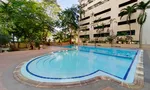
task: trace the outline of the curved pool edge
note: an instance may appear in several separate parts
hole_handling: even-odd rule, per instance
[[[100,81],[111,81],[113,84],[113,82],[117,83],[117,84],[127,88],[135,89],[139,89],[143,88],[144,84],[144,75],[143,68],[144,70],[143,63],[143,52],[141,49],[141,55],[139,61],[137,65],[136,70],[134,81],[135,82],[128,84],[130,83],[124,83],[126,82],[119,81],[108,76],[96,76],[96,77],[85,80],[74,82],[65,82],[61,83],[63,82],[57,83],[45,82],[41,82],[32,80],[25,77],[21,74],[21,67],[27,62],[24,62],[18,65],[15,69],[13,73],[15,79],[24,84],[25,84],[36,87],[43,88],[61,88],[66,87],[64,88],[79,86],[88,85],[88,84]]]

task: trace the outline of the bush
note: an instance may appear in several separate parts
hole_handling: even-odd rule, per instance
[[[1,34],[0,35],[0,46],[6,46],[6,44],[8,44],[11,40],[11,39],[9,35]]]

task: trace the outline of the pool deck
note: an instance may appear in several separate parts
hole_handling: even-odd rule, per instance
[[[30,59],[43,54],[48,53],[52,51],[56,51],[62,49],[58,47],[49,47],[46,49],[40,50],[36,50],[20,51],[4,53],[0,53],[0,90],[131,90],[119,85],[116,83],[108,81],[101,81],[94,83],[92,83],[88,85],[81,86],[69,88],[62,88],[48,89],[38,88],[23,84],[14,79],[13,74],[13,72],[16,66],[22,62]],[[144,75],[145,81],[145,85],[143,89],[141,90],[150,90],[150,50],[145,50],[144,53],[144,69],[145,77]]]

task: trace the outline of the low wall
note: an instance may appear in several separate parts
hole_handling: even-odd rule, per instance
[[[29,47],[29,45],[25,43],[20,43],[19,48],[24,48]],[[18,43],[15,43],[16,47],[18,47]]]
[[[139,48],[139,45],[137,44],[113,44],[112,46],[115,47],[128,48]],[[111,47],[111,45],[112,44],[108,44],[106,43],[107,44],[101,43],[96,43],[96,46],[107,47]],[[95,46],[95,44],[93,43],[88,43],[84,44],[79,44],[82,45]]]
[[[113,44],[113,47],[128,48],[139,48],[139,44]],[[111,44],[105,43],[106,44],[102,43],[96,43],[96,46],[107,47],[111,47]],[[150,49],[150,44],[143,44],[142,46],[142,50],[143,49],[145,50]],[[82,45],[95,46],[95,44],[93,43],[84,43],[86,44],[81,43],[77,45]]]
[[[70,45],[70,42],[65,42],[59,43],[55,42],[51,42],[50,45],[53,46],[58,46],[62,45],[63,46]]]

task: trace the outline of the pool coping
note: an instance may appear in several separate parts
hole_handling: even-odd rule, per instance
[[[36,81],[29,79],[25,77],[21,74],[21,68],[27,61],[20,63],[15,69],[13,73],[15,79],[24,84],[25,84],[36,87],[43,88],[59,88],[66,87],[64,88],[79,86],[87,85],[91,83],[97,82],[102,80],[105,81],[107,81],[105,80],[113,82],[117,83],[117,84],[127,88],[134,89],[140,89],[144,87],[144,74],[143,70],[144,72],[143,68],[144,70],[143,63],[143,50],[141,50],[141,55],[140,57],[138,65],[137,63],[136,72],[134,78],[134,82],[131,84],[125,83],[121,81],[119,81],[110,77],[106,76],[99,76],[89,79],[75,82],[71,82],[67,83],[68,82],[59,83],[43,82]]]

